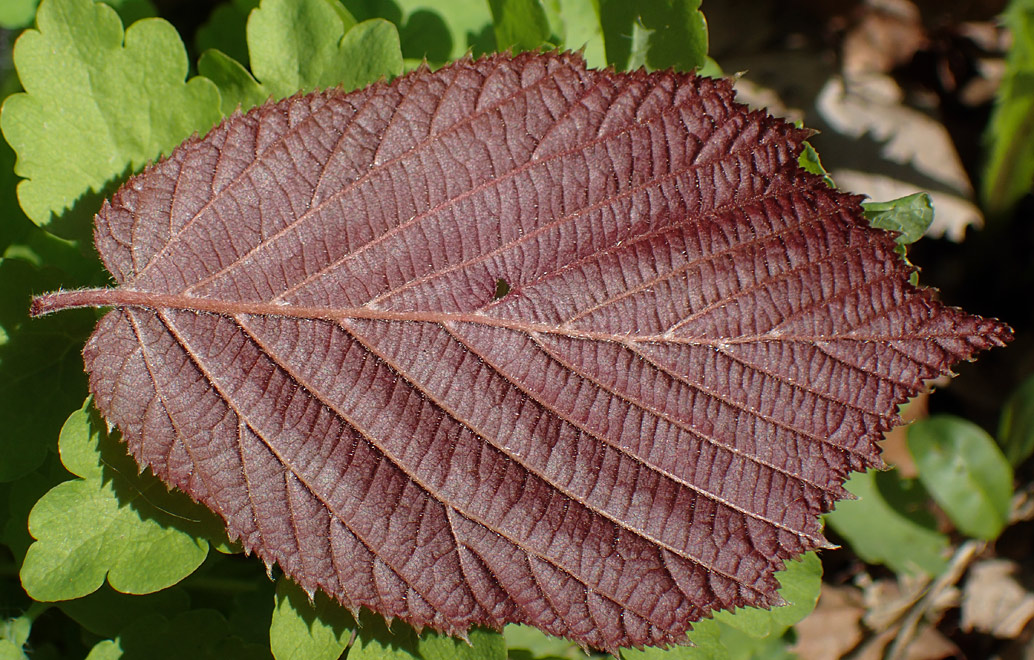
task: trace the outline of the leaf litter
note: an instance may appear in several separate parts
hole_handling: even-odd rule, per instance
[[[517,622],[602,649],[684,642],[690,625],[715,610],[781,604],[774,575],[786,559],[826,545],[817,516],[848,495],[842,484],[851,472],[881,465],[876,439],[898,422],[897,407],[953,364],[1012,337],[1008,326],[940,304],[931,290],[914,288],[891,234],[868,227],[856,197],[831,189],[796,164],[809,132],[736,103],[729,82],[670,72],[625,74],[587,69],[577,54],[468,58],[432,73],[426,69],[352,93],[333,89],[297,96],[230,117],[202,139],[192,138],[124,185],[96,215],[95,244],[117,288],[48,293],[33,301],[35,315],[75,306],[111,306],[83,351],[96,406],[116,426],[139,464],[224,517],[229,535],[310,591],[319,588],[353,610],[361,607],[452,634]]]

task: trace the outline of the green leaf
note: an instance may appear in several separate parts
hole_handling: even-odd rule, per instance
[[[447,61],[453,46],[451,33],[441,16],[436,12],[421,9],[412,13],[403,24],[399,26],[399,38],[404,59],[414,61],[421,61],[426,60],[432,63],[443,63]]]
[[[788,658],[782,638],[788,629],[806,617],[815,607],[821,587],[822,565],[816,554],[811,552],[794,561],[786,561],[786,569],[777,574],[781,587],[779,592],[788,605],[770,609],[744,608],[731,612],[727,611],[717,612],[712,619],[706,619],[696,623],[689,636],[693,647],[675,647],[668,650],[654,648],[621,651],[623,660],[725,660],[757,658]]]
[[[821,587],[822,563],[814,552],[809,552],[795,560],[785,562],[785,569],[776,575],[781,585],[780,595],[790,604],[768,610],[756,608],[748,608],[738,609],[734,612],[723,611],[715,614],[715,619],[756,638],[777,637],[811,613],[817,602]]]
[[[415,66],[425,57],[433,64],[441,64],[448,60],[457,59],[470,52],[476,56],[495,50],[495,38],[490,7],[486,0],[451,0],[447,3],[440,0],[343,0],[343,4],[356,19],[384,18],[398,26],[402,51],[409,67]]]
[[[900,479],[895,471],[883,472],[869,471],[853,475],[844,486],[860,499],[840,501],[833,512],[826,515],[826,521],[850,546],[859,557],[869,563],[886,565],[897,573],[939,575],[947,565],[946,554],[949,548],[948,537],[936,531],[935,521],[925,509],[928,496],[916,483]]]
[[[468,636],[468,642],[443,634],[427,631],[421,635],[418,644],[419,653],[423,660],[506,660],[507,656],[506,642],[502,634],[493,631],[482,629],[471,630]]]
[[[77,598],[93,592],[107,579],[113,588],[124,593],[149,593],[175,584],[199,566],[208,553],[208,542],[198,534],[215,528],[214,516],[181,494],[170,494],[153,475],[138,475],[133,463],[117,440],[106,432],[104,423],[87,405],[70,416],[61,431],[59,446],[63,464],[81,479],[63,482],[52,489],[35,504],[29,517],[29,532],[38,540],[29,547],[20,571],[23,588],[37,601],[51,601]],[[173,520],[193,533],[171,526]]]
[[[821,176],[829,188],[836,188],[835,184],[833,180],[825,169],[821,162],[819,155],[812,145],[808,142],[804,142],[804,148],[798,160],[800,166],[807,172]]]
[[[58,287],[64,276],[53,268],[40,269],[20,259],[0,258],[0,457],[0,482],[11,481],[29,473],[40,465],[49,450],[55,446],[62,419],[80,406],[87,389],[80,352],[82,344],[95,322],[95,316],[90,310],[78,310],[72,315],[58,315],[29,321],[27,314],[31,293]]]
[[[57,605],[62,611],[86,630],[101,637],[115,637],[139,618],[156,613],[168,616],[173,616],[189,609],[190,597],[184,590],[178,587],[163,589],[154,593],[143,595],[133,595],[120,593],[103,584],[98,590],[84,597],[61,602]]]
[[[673,647],[668,649],[648,648],[641,651],[622,651],[622,657],[627,659],[642,660],[791,660],[796,657],[787,650],[789,641],[780,636],[759,638],[751,636],[725,623],[707,619],[696,624],[691,635],[694,645],[690,647]]]
[[[934,213],[929,194],[920,192],[887,202],[866,202],[862,203],[864,214],[872,226],[899,233],[896,239],[899,245],[908,245],[920,239],[933,221]]]
[[[13,482],[0,484],[0,503],[6,502],[6,507],[0,506],[0,543],[8,547],[12,554],[16,564],[20,565],[28,548],[34,541],[28,531],[28,517],[33,506],[48,490],[66,479],[68,474],[61,464],[55,453],[48,453],[42,466]]]
[[[1013,467],[1017,467],[1034,453],[1034,374],[1025,380],[1009,397],[1002,410],[997,435],[998,443]]]
[[[222,113],[228,115],[238,108],[245,110],[265,102],[270,96],[269,92],[253,78],[249,71],[239,62],[223,52],[214,49],[205,51],[199,59],[198,66],[199,73],[214,82],[219,88],[222,98]]]
[[[31,26],[41,0],[3,0],[0,4],[0,27],[15,30]],[[116,9],[124,22],[130,23],[141,18],[155,16],[157,12],[150,0],[106,0],[106,3]]]
[[[300,587],[282,576],[277,580],[275,602],[269,633],[271,650],[276,660],[334,660],[340,656],[347,646],[355,626],[355,621],[345,609],[321,592],[317,592],[313,603]]]
[[[555,30],[562,38],[562,46],[569,50],[581,50],[589,68],[602,68],[607,66],[602,29],[597,4],[594,0],[546,0],[546,7],[550,14],[550,22],[558,25],[559,29]]]
[[[797,660],[797,656],[789,651],[788,647],[792,640],[782,637],[768,637],[757,639],[736,630],[737,634],[730,634],[730,628],[724,624],[719,624],[721,637],[722,649],[721,654],[714,660]]]
[[[1001,18],[1012,34],[1012,45],[1006,59],[1006,70],[996,95],[994,108],[985,132],[986,158],[981,195],[982,204],[990,217],[1006,214],[1034,184],[1034,0],[1012,0]]]
[[[27,656],[22,648],[17,645],[14,641],[0,637],[0,660],[30,660],[29,656]]]
[[[549,23],[540,0],[489,0],[492,13],[497,46],[499,50],[511,50],[518,52],[536,49],[549,41],[550,33]]]
[[[122,650],[118,641],[112,640],[103,640],[95,645],[87,656],[85,660],[119,660],[123,657]]]
[[[862,202],[863,211],[870,224],[875,227],[896,232],[896,251],[905,263],[912,267],[907,257],[907,246],[921,238],[932,222],[934,213],[930,198],[927,193],[916,193],[899,199],[883,202]],[[913,269],[909,277],[911,284],[918,285],[918,270]]]
[[[304,0],[299,2],[284,0],[265,0],[258,9],[252,12],[247,24],[247,38],[252,73],[272,95],[278,98],[288,96],[300,90],[309,91],[316,87],[333,85],[340,77],[341,70],[349,65],[339,56],[338,45],[343,37],[355,24],[354,18],[335,0]]]
[[[991,436],[978,426],[962,418],[946,415],[937,415],[915,423],[908,428],[907,440],[909,449],[916,463],[922,483],[960,531],[968,535],[988,540],[994,540],[1008,524],[1013,476],[1011,467]]]
[[[376,18],[358,23],[337,0],[266,0],[248,17],[247,30],[251,68],[250,72],[236,60],[220,50],[206,50],[198,62],[199,72],[216,83],[222,95],[222,113],[229,114],[239,106],[244,111],[271,98],[281,98],[303,91],[340,85],[348,91],[401,73],[403,64],[398,31],[390,22]]]
[[[339,49],[342,58],[350,64],[349,68],[331,84],[342,86],[346,90],[361,88],[374,82],[401,74],[403,65],[397,29],[393,24],[382,19],[371,19],[356,25],[345,34]]]
[[[120,178],[174,147],[193,132],[206,130],[220,118],[218,90],[212,82],[200,77],[184,82],[188,68],[186,52],[174,27],[160,19],[139,20],[124,32],[118,14],[108,6],[87,0],[44,0],[37,15],[37,30],[26,30],[14,46],[14,63],[26,93],[14,94],[5,100],[0,120],[4,136],[18,155],[15,172],[25,179],[18,186],[18,199],[29,218],[49,231],[68,237],[86,237],[100,197],[111,190]]]
[[[511,624],[504,627],[503,636],[510,658],[525,660],[552,660],[556,658],[575,660],[588,657],[576,644],[564,639],[548,635],[531,626],[515,624]]]
[[[87,657],[87,660],[106,660],[118,658],[122,660],[180,660],[187,658],[194,660],[237,660],[270,658],[269,651],[253,644],[249,644],[232,635],[226,620],[217,610],[199,609],[185,612],[170,619],[154,613],[140,618],[114,640],[107,640],[96,645]]]
[[[418,649],[419,639],[411,627],[402,622],[394,622],[392,631],[382,617],[363,611],[360,617],[357,636],[348,654],[348,660],[411,660],[420,658]]]
[[[246,31],[247,20],[251,11],[259,6],[259,0],[232,0],[215,6],[205,23],[199,27],[195,36],[195,42],[197,53],[216,48],[239,62],[248,61],[248,51]]]
[[[0,6],[0,27],[11,30],[16,30],[29,26],[32,22],[35,15],[39,0],[5,0]]]
[[[699,9],[701,0],[660,0],[650,3],[635,3],[624,0],[599,0],[599,12],[607,61],[621,71],[645,66],[650,69],[674,68],[687,71],[704,66],[708,43],[706,21]]]
[[[723,625],[711,619],[705,619],[695,624],[690,634],[693,641],[694,646],[675,646],[665,649],[650,647],[639,650],[631,649],[622,650],[621,655],[622,660],[730,660],[729,653],[722,640]]]
[[[20,616],[0,621],[0,660],[30,660],[26,652],[26,647],[34,620],[46,607],[42,605],[37,603],[30,607],[28,611]]]
[[[248,22],[247,35],[252,73],[269,95],[280,98],[302,91],[341,85],[347,90],[364,86],[381,78],[397,75],[402,72],[402,58],[397,29],[390,23],[381,19],[373,19],[359,23],[335,0],[265,0],[258,9],[252,12]]]

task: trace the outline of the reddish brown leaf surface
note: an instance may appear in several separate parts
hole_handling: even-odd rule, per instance
[[[896,421],[896,407],[952,364],[1009,338],[1008,327],[938,304],[930,291],[913,289],[890,236],[867,227],[856,198],[827,188],[796,165],[807,132],[734,103],[730,83],[673,73],[625,74],[587,70],[575,55],[527,55],[467,61],[349,94],[334,90],[295,97],[232,118],[128,182],[97,215],[96,246],[119,286],[114,290],[51,294],[36,301],[37,312],[74,304],[112,304],[84,351],[96,404],[120,429],[137,461],[224,516],[231,536],[310,590],[320,588],[344,603],[449,632],[520,621],[601,649],[680,641],[689,625],[714,609],[778,603],[774,573],[786,558],[824,545],[816,515],[832,508],[850,471],[880,463],[875,439]]]

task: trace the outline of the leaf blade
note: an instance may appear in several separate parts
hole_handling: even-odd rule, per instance
[[[1012,33],[1012,45],[1007,56],[1005,74],[995,98],[994,108],[984,136],[986,152],[981,191],[981,203],[990,216],[997,217],[1005,216],[1034,185],[1034,123],[1030,120],[1034,113],[1031,95],[1034,90],[1034,4],[1027,0],[1012,0],[1001,18]]]
[[[281,566],[307,590],[323,589],[343,602],[455,634],[517,620],[601,648],[672,642],[710,609],[774,604],[782,559],[825,544],[816,516],[842,495],[845,474],[878,462],[875,439],[896,421],[896,405],[953,362],[1009,339],[1007,327],[938,305],[930,293],[910,288],[892,238],[869,228],[855,199],[796,169],[807,132],[734,104],[730,83],[672,73],[622,75],[588,70],[574,54],[470,59],[349,94],[336,90],[294,97],[230,119],[131,181],[98,213],[96,245],[120,289],[58,293],[37,300],[38,311],[70,304],[114,304],[83,351],[99,406],[121,429],[138,461],[218,511],[247,549]]]
[[[858,556],[870,563],[886,565],[898,573],[937,576],[946,568],[949,543],[947,536],[937,531],[934,520],[915,515],[915,510],[927,497],[920,498],[906,488],[894,473],[875,473],[871,471],[852,476],[847,488],[860,499],[853,501],[838,502],[837,509],[825,517],[830,525],[847,540]]]
[[[1034,452],[1034,377],[1028,377],[1008,398],[1002,410],[996,437],[1000,446],[1014,468],[1018,466]]]
[[[317,594],[315,603],[308,602],[308,596],[298,586],[281,577],[277,582],[276,601],[269,632],[271,652],[276,660],[334,660],[340,657],[348,645],[350,636],[355,626],[355,621],[342,609],[336,606],[323,594]]]
[[[947,415],[938,415],[914,423],[908,430],[908,447],[916,462],[920,479],[959,530],[969,535],[988,540],[996,538],[1008,523],[1011,504],[1013,473],[1010,465],[989,434],[978,426],[964,419]]]

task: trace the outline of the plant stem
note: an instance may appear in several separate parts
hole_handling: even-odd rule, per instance
[[[986,546],[986,541],[971,539],[961,545],[952,558],[947,568],[932,584],[925,594],[908,612],[902,621],[899,631],[885,656],[885,660],[903,660],[907,657],[908,648],[916,635],[919,623],[934,606],[945,591],[957,584],[974,558],[980,554]]]

